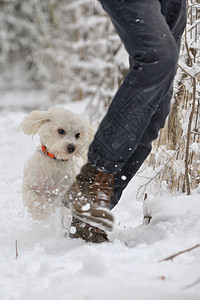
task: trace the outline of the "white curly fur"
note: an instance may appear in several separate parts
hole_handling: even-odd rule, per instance
[[[52,215],[60,204],[62,198],[75,180],[75,178],[83,164],[87,161],[87,154],[88,148],[94,136],[94,130],[88,122],[82,117],[62,108],[52,108],[47,111],[34,111],[24,118],[20,125],[24,133],[28,135],[39,134],[41,144],[46,146],[48,152],[53,153],[57,159],[55,160],[40,152],[42,146],[40,145],[33,154],[24,165],[23,191],[23,201],[29,210],[34,219],[43,219]],[[68,145],[73,144],[75,148],[74,152],[70,153],[69,154]],[[58,129],[64,129],[64,134],[59,134]],[[80,133],[80,138],[76,137],[76,133]]]

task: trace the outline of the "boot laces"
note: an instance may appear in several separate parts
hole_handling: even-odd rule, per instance
[[[99,171],[98,172],[94,177],[89,187],[90,189],[90,193],[95,201],[95,202],[102,201],[105,203],[105,202],[109,202],[111,197],[113,193],[113,190],[114,176],[113,174],[109,174]]]

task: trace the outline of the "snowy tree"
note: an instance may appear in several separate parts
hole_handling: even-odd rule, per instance
[[[24,66],[26,73],[30,80],[35,83],[36,87],[43,88],[48,91],[50,98],[56,102],[60,101],[90,99],[89,109],[92,117],[97,108],[99,113],[94,116],[99,119],[105,111],[105,108],[113,96],[126,69],[127,61],[127,57],[124,58],[123,51],[119,37],[117,36],[109,19],[101,7],[98,1],[88,0],[68,0],[64,1],[58,0],[46,0],[42,1],[36,0],[2,0],[2,9],[0,13],[1,22],[0,33],[0,65],[3,70],[9,65],[10,69],[18,63],[20,67]],[[118,64],[114,63],[117,52],[121,59]]]
[[[55,17],[55,12],[60,1],[48,0],[38,1],[40,0],[5,0],[0,2],[2,3],[2,9],[0,13],[1,24],[0,31],[0,66],[3,71],[1,75],[4,75],[4,70],[9,69],[13,72],[13,66],[19,65],[20,70],[26,73],[30,82],[34,83],[35,87],[40,88],[44,88],[49,92],[53,99],[53,97],[56,91],[60,92],[60,84],[63,66],[58,52],[56,52],[57,48],[57,42],[59,34],[59,29]],[[54,94],[51,95],[52,90]]]

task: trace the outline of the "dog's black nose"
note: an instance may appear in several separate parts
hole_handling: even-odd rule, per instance
[[[75,150],[75,145],[73,144],[69,144],[67,147],[67,149],[69,153],[73,153]]]

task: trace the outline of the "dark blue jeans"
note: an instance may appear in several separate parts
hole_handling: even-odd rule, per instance
[[[107,113],[101,123],[89,150],[88,158],[91,163],[104,171],[115,174],[115,191],[112,201],[112,208],[116,205],[125,187],[138,170],[150,152],[152,141],[157,138],[159,130],[164,126],[165,120],[170,110],[170,103],[173,91],[173,82],[177,67],[180,45],[180,39],[184,29],[186,20],[186,0],[99,0],[113,23],[129,55],[130,69],[123,82],[116,94],[109,108]]]

